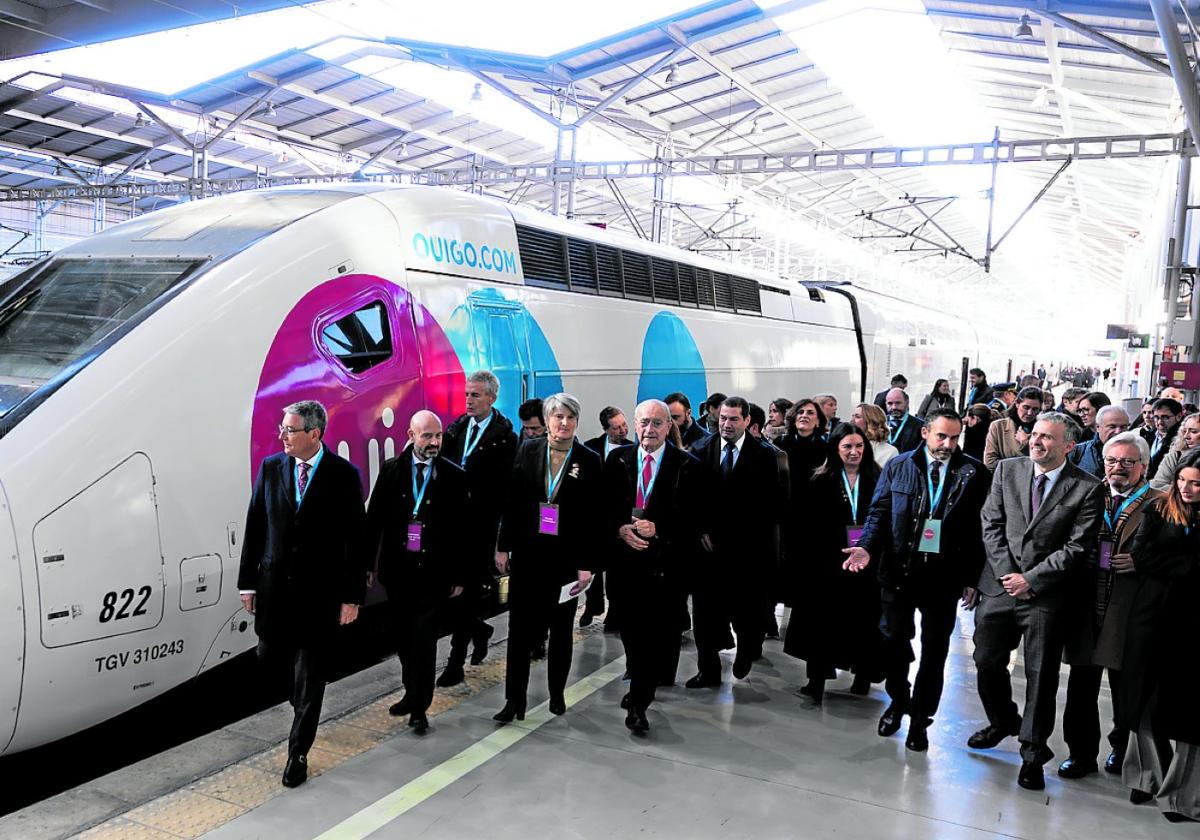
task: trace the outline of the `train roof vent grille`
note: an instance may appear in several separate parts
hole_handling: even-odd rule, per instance
[[[530,227],[518,225],[516,229],[522,266],[526,280],[546,285],[567,287],[568,283],[568,274],[563,239],[560,235]]]

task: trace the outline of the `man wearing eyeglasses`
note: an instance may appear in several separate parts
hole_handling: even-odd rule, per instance
[[[354,622],[365,596],[367,565],[362,543],[366,527],[363,490],[358,468],[328,449],[322,441],[328,418],[320,402],[306,400],[287,406],[278,432],[283,451],[264,459],[256,479],[246,521],[238,580],[242,604],[255,618],[259,660],[287,681],[294,715],[288,742],[288,758],[281,782],[293,788],[307,779],[307,754],[315,739],[324,693],[329,644],[338,626]]]
[[[1069,459],[1083,470],[1103,480],[1105,476],[1105,471],[1102,453],[1105,444],[1114,437],[1129,430],[1130,419],[1125,409],[1114,405],[1107,405],[1097,410],[1094,422],[1095,437],[1080,444],[1071,451]]]
[[[602,482],[607,521],[606,530],[613,546],[610,574],[616,579],[622,617],[621,632],[631,680],[629,692],[621,701],[627,712],[625,724],[634,733],[645,733],[650,725],[645,712],[654,698],[656,686],[674,684],[680,653],[679,601],[687,598],[683,588],[687,569],[697,553],[699,538],[693,494],[701,467],[699,460],[668,442],[672,412],[666,403],[652,398],[636,406],[634,428],[637,445],[625,445],[613,450],[605,463]]]
[[[1107,667],[1113,705],[1113,726],[1108,737],[1112,749],[1103,767],[1110,774],[1120,774],[1129,733],[1117,725],[1123,646],[1128,613],[1137,582],[1130,546],[1145,511],[1161,494],[1146,483],[1150,452],[1148,444],[1134,431],[1112,435],[1103,446],[1103,463],[1106,498],[1098,545],[1091,564],[1077,579],[1077,589],[1067,633],[1064,661],[1070,665],[1063,725],[1069,756],[1060,766],[1057,774],[1066,779],[1079,779],[1098,771],[1097,757],[1100,741],[1098,698],[1103,670]]]
[[[1143,438],[1149,445],[1151,458],[1149,466],[1149,473],[1152,477],[1169,451],[1177,433],[1183,412],[1183,405],[1173,398],[1160,398],[1154,402],[1151,417],[1153,424],[1152,428],[1145,428],[1141,433]]]

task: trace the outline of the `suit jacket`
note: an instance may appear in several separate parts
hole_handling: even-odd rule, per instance
[[[721,463],[726,441],[716,434],[696,453],[701,462],[703,475],[701,508],[704,512],[701,530],[712,538],[714,550],[724,561],[747,565],[760,572],[773,566],[777,555],[779,529],[784,519],[789,496],[788,477],[780,469],[774,448],[746,433],[731,476],[724,479]],[[739,567],[730,567],[736,573]]]
[[[695,511],[696,478],[701,466],[697,459],[667,442],[660,466],[644,508],[644,518],[654,522],[657,533],[646,550],[639,551],[629,548],[617,535],[619,528],[629,523],[636,501],[639,473],[638,446],[630,445],[614,450],[604,465],[602,488],[604,543],[612,558],[610,572],[633,587],[638,577],[647,574],[675,575],[682,573],[684,564],[694,560],[699,540],[699,521]]]
[[[1054,609],[1062,606],[1070,594],[1064,585],[1073,571],[1087,562],[1095,547],[1104,509],[1103,484],[1068,461],[1041,505],[1037,516],[1030,519],[1034,466],[1032,460],[1015,458],[1001,461],[996,469],[988,498],[982,509],[983,538],[987,559],[977,588],[987,596],[1006,595],[999,578],[1011,573],[1022,573],[1032,589],[1034,603]]]
[[[1149,466],[1149,476],[1156,476],[1158,469],[1169,452],[1182,424],[1178,422],[1167,434],[1161,447],[1157,453],[1152,454],[1151,462]],[[1154,444],[1157,436],[1157,429],[1153,427],[1140,430],[1142,436],[1153,451]]]
[[[608,436],[603,434],[586,442],[583,444],[600,456],[602,460],[605,460],[605,442]],[[629,445],[634,442],[626,438],[622,438],[617,446]],[[610,449],[610,453],[616,449]]]
[[[238,579],[238,589],[256,591],[255,630],[259,636],[300,645],[319,644],[339,626],[341,604],[363,604],[368,564],[363,545],[365,518],[361,479],[356,467],[326,448],[298,509],[295,503],[294,459],[282,452],[264,459],[257,475],[247,515]]]
[[[889,440],[901,454],[918,449],[923,443],[922,430],[924,423],[909,413],[899,434],[894,442],[891,439],[891,432],[889,428]]]
[[[681,438],[685,448],[691,447],[697,443],[701,443],[709,437],[713,436],[693,418],[685,430],[681,431]]]
[[[368,549],[381,583],[389,590],[389,598],[422,592],[448,596],[451,587],[465,585],[467,572],[464,548],[470,503],[465,474],[457,465],[443,457],[436,457],[427,476],[421,505],[414,516],[413,453],[410,445],[400,456],[384,461],[368,506]],[[412,521],[422,522],[421,548],[419,552],[408,551],[407,528]]]
[[[1012,418],[1007,416],[992,422],[988,430],[984,451],[983,462],[988,469],[995,470],[997,464],[1002,460],[1027,454],[1018,443],[1016,437],[1016,423]]]
[[[463,467],[471,500],[471,532],[474,538],[469,541],[470,558],[468,568],[473,578],[490,578],[493,570],[495,539],[506,498],[514,460],[519,441],[511,422],[497,410],[493,410],[492,419]],[[463,414],[445,430],[441,455],[455,464],[462,465],[462,457],[469,429],[470,415]]]
[[[598,514],[602,464],[598,455],[577,440],[568,456],[554,502],[558,507],[558,536],[539,534],[539,506],[546,501],[547,438],[522,442],[512,469],[507,502],[499,534],[498,550],[513,552],[511,567],[514,575],[533,577],[560,585],[577,579],[579,569],[595,571],[600,567],[601,518]]]

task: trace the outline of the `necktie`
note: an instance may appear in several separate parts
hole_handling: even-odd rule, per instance
[[[468,450],[473,446],[480,433],[480,426],[477,424],[473,424],[470,429],[466,446]]]
[[[1036,516],[1041,506],[1046,485],[1048,478],[1046,474],[1040,474],[1035,479],[1034,488],[1031,500],[1031,515]]]
[[[302,461],[298,464],[299,468],[298,491],[301,497],[304,495],[307,487],[310,465],[306,462]]]
[[[642,473],[642,479],[637,490],[636,507],[644,509],[646,501],[644,489],[648,489],[652,480],[653,464],[653,457],[648,453],[644,458],[644,463]]]
[[[724,457],[722,463],[722,467],[723,477],[727,478],[731,475],[734,468],[734,455],[736,447],[734,443],[731,442],[726,444]]]
[[[941,461],[935,460],[931,466],[931,480],[934,490],[936,491],[940,484],[940,472],[942,465]]]
[[[420,462],[417,465],[417,490],[419,494],[424,487],[425,479],[425,472],[427,464]]]

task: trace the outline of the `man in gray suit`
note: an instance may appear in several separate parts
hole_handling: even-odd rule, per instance
[[[1105,505],[1102,482],[1067,461],[1078,430],[1064,413],[1048,412],[1040,414],[1029,439],[1029,458],[1011,458],[998,462],[987,501],[982,508],[983,538],[987,559],[978,587],[981,594],[974,639],[979,694],[990,724],[970,737],[968,746],[979,749],[994,747],[1009,735],[1020,735],[1022,764],[1017,783],[1030,790],[1044,789],[1043,766],[1053,755],[1047,744],[1054,727],[1060,663],[1065,640],[1070,576],[1085,564],[1095,545]],[[1013,701],[1009,665],[1011,653],[1023,640],[1026,681],[1025,711],[1022,717]]]

